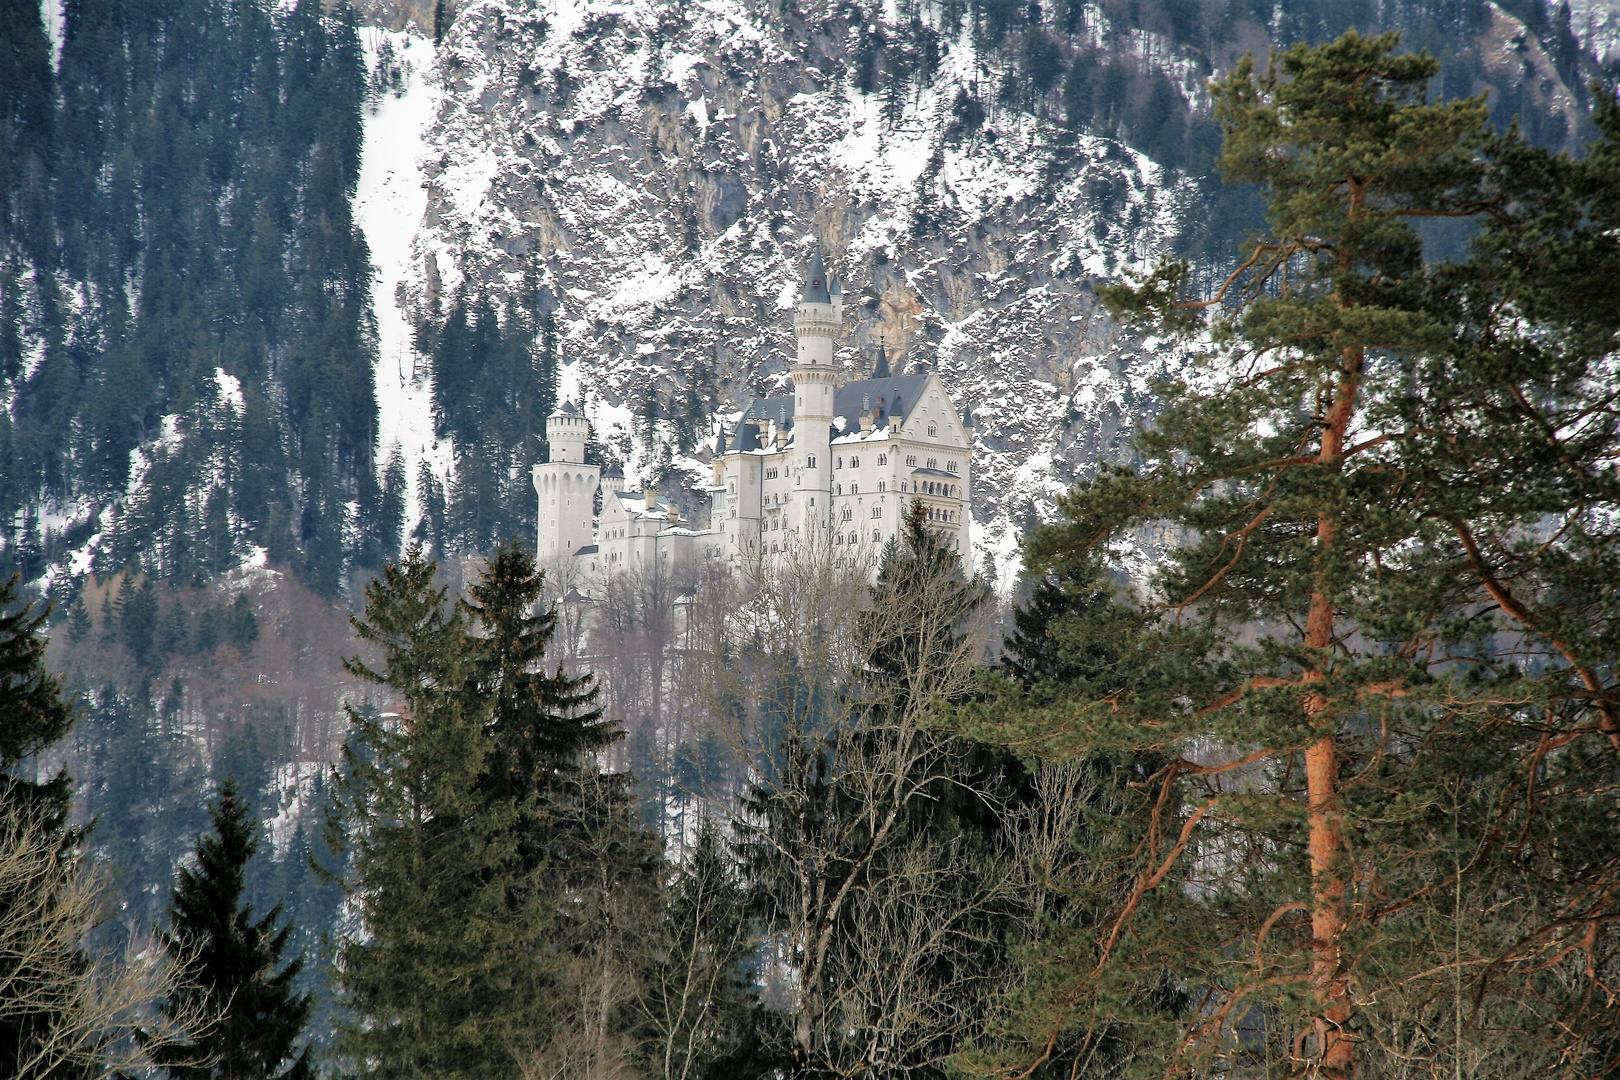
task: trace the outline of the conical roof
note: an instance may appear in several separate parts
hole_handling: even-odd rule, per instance
[[[831,304],[831,299],[824,262],[818,246],[812,253],[807,279],[801,297],[801,302],[810,303]]]
[[[565,399],[553,412],[550,416],[579,416],[579,412],[570,400]]]

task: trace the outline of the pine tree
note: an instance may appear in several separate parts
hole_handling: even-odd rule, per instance
[[[1620,107],[1606,94],[1594,118],[1605,136],[1578,160],[1491,131],[1483,100],[1429,101],[1437,64],[1428,55],[1395,55],[1396,37],[1348,35],[1328,45],[1292,48],[1263,73],[1248,59],[1215,87],[1226,177],[1261,186],[1271,226],[1211,299],[1183,296],[1188,267],[1169,263],[1135,286],[1102,291],[1115,314],[1209,343],[1199,378],[1160,387],[1165,411],[1134,442],[1141,465],[1104,472],[1062,501],[1068,523],[1040,532],[1025,557],[1037,577],[1167,536],[1156,573],[1092,630],[1072,624],[1076,641],[1122,654],[1113,672],[1053,701],[1034,698],[991,719],[1028,753],[1157,753],[1148,830],[1132,857],[1134,882],[1092,944],[1049,1030],[1128,1023],[1158,1040],[1156,1069],[1306,1072],[1332,1080],[1399,1066],[1524,1076],[1550,1066],[1595,1076],[1613,1061],[1614,999],[1592,991],[1612,980],[1620,862],[1614,800],[1602,796],[1620,740],[1614,696],[1620,629],[1613,600],[1620,543],[1614,430],[1612,356],[1620,339],[1615,193],[1620,190]],[[1465,259],[1428,264],[1415,219],[1475,218],[1480,229]],[[1189,1014],[1117,993],[1123,980],[1157,972],[1200,1002]]]
[[[67,818],[71,782],[65,771],[44,782],[27,780],[18,775],[19,767],[66,736],[75,719],[74,707],[64,698],[60,679],[47,671],[45,664],[46,638],[42,632],[48,621],[50,607],[26,602],[18,593],[18,580],[15,576],[0,586],[0,809],[8,814],[31,813],[40,815],[40,824],[49,829],[61,829]]]
[[[488,798],[484,787],[494,749],[486,735],[491,710],[470,693],[469,632],[465,617],[434,581],[436,568],[415,546],[368,587],[365,617],[354,620],[357,635],[380,652],[380,667],[356,658],[345,662],[349,671],[389,692],[399,712],[350,709],[356,734],[345,751],[328,832],[329,844],[349,861],[344,888],[365,932],[339,943],[338,981],[342,1002],[357,1020],[342,1031],[340,1044],[357,1071],[366,1075],[485,1078],[516,1077],[521,1053],[543,1043],[553,1022],[550,993],[559,966],[550,944],[552,918],[534,871],[520,855],[520,804]]]
[[[154,1062],[177,1080],[304,1080],[311,1075],[308,1045],[299,1046],[312,1010],[312,996],[294,989],[304,958],[283,959],[293,930],[279,903],[259,919],[243,900],[246,871],[258,848],[257,826],[233,779],[226,779],[210,812],[214,830],[197,841],[195,866],[182,866],[172,893],[167,927],[160,939],[175,961],[187,965],[190,981],[163,1006],[170,1018],[202,1014],[216,1019],[188,1045],[168,1045],[154,1050]]]
[[[544,581],[530,552],[514,539],[497,547],[462,607],[466,617],[483,631],[472,642],[470,693],[488,703],[492,712],[489,733],[494,745],[489,782],[492,795],[518,800],[546,787],[550,773],[584,764],[590,755],[622,736],[595,704],[599,693],[591,676],[569,676],[560,667],[548,675],[544,660],[557,628],[556,607],[537,612]]]

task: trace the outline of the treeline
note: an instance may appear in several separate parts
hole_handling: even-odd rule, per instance
[[[350,212],[358,176],[365,70],[353,16],[346,7],[184,0],[134,5],[108,0],[67,0],[57,65],[39,11],[15,4],[6,16],[7,59],[0,74],[0,402],[0,524],[5,562],[32,578],[99,533],[104,570],[139,565],[152,574],[186,583],[231,569],[256,546],[330,596],[353,567],[375,567],[398,551],[404,491],[384,491],[378,477],[368,253]],[[41,513],[68,513],[70,523],[47,536]]]

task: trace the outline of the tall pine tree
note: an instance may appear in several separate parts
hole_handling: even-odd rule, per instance
[[[366,616],[355,621],[357,634],[380,653],[381,663],[347,660],[348,670],[384,689],[397,712],[354,709],[356,737],[347,749],[332,821],[331,840],[351,857],[348,893],[366,932],[341,944],[337,974],[345,1002],[357,1018],[342,1043],[358,1071],[382,1076],[516,1077],[535,1056],[555,1053],[585,1030],[612,1042],[636,1020],[620,967],[647,950],[630,928],[640,919],[655,929],[654,902],[660,865],[656,846],[639,830],[624,777],[600,774],[592,753],[617,735],[600,723],[591,679],[546,672],[543,663],[556,617],[534,609],[542,581],[528,552],[509,544],[499,551],[465,602],[453,603],[435,580],[436,567],[415,547],[368,589]]]
[[[258,919],[243,899],[247,868],[258,847],[258,823],[232,778],[226,780],[210,813],[214,832],[198,839],[195,866],[181,866],[171,898],[168,925],[160,939],[175,961],[187,967],[189,979],[164,1005],[164,1014],[172,1018],[205,1015],[212,1021],[188,1043],[155,1047],[153,1061],[175,1080],[304,1080],[311,1075],[308,1045],[299,1046],[312,1010],[312,997],[294,989],[304,958],[283,959],[293,927],[283,923],[280,903]]]
[[[1483,100],[1430,101],[1434,60],[1396,52],[1396,38],[1349,35],[1323,46],[1291,49],[1262,72],[1248,59],[1215,87],[1227,178],[1258,185],[1269,204],[1269,228],[1212,298],[1183,295],[1189,268],[1170,263],[1136,286],[1103,292],[1116,315],[1150,321],[1206,348],[1199,377],[1161,387],[1165,411],[1134,442],[1141,464],[1104,473],[1063,500],[1068,523],[1039,533],[1025,557],[1037,575],[1169,536],[1155,573],[1093,628],[1070,622],[1076,640],[1123,653],[1127,662],[1051,700],[1033,696],[991,718],[1009,740],[1059,756],[1103,750],[1163,755],[1150,783],[1152,817],[1132,857],[1133,884],[1077,961],[1048,1031],[1124,1023],[1157,1035],[1158,1068],[1178,1075],[1223,1069],[1339,1080],[1413,1067],[1516,1077],[1551,1068],[1586,1077],[1613,1070],[1619,1014],[1612,996],[1620,857],[1611,784],[1619,741],[1620,610],[1614,602],[1620,544],[1613,356],[1620,341],[1615,194],[1620,186],[1620,105],[1604,93],[1594,117],[1604,136],[1579,160],[1491,131]],[[1465,259],[1429,263],[1415,221],[1436,217],[1474,219],[1479,229]],[[1154,971],[1186,989],[1199,1005],[1181,1014],[1115,992],[1121,981]]]

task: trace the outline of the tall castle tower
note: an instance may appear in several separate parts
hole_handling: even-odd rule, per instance
[[[581,547],[592,543],[596,492],[600,477],[599,466],[584,464],[584,453],[589,431],[588,420],[568,401],[564,401],[547,419],[548,461],[533,466],[533,481],[537,492],[539,509],[536,552],[540,561],[569,556]]]
[[[795,396],[793,415],[794,454],[790,467],[795,479],[790,517],[802,541],[814,540],[830,519],[830,498],[832,463],[829,453],[830,430],[834,416],[834,393],[840,378],[833,361],[835,339],[841,328],[842,298],[840,286],[829,280],[819,248],[812,255],[808,275],[795,313],[796,359],[790,370]]]

